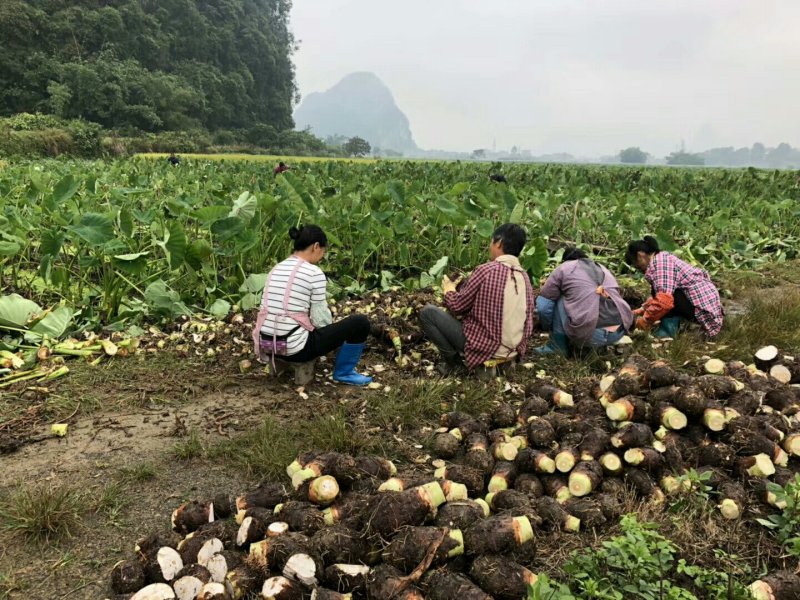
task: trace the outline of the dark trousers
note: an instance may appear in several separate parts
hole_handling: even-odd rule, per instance
[[[695,308],[682,289],[676,289],[673,295],[674,301],[674,308],[663,318],[678,317],[691,321],[695,321]]]
[[[370,321],[365,315],[351,315],[342,320],[322,328],[318,328],[310,332],[307,342],[301,351],[293,355],[279,358],[288,362],[308,362],[339,348],[343,343],[360,344],[366,342],[370,332]]]
[[[421,326],[425,335],[438,349],[443,358],[448,362],[453,363],[458,362],[459,356],[464,353],[466,342],[462,323],[440,308],[433,305],[426,305],[420,313]]]

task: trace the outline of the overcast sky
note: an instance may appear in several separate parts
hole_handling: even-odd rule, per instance
[[[326,90],[352,71],[372,71],[386,83],[410,121],[415,140],[421,148],[469,151],[496,143],[498,150],[516,145],[540,153],[564,151],[586,156],[609,155],[634,144],[660,157],[678,148],[684,139],[689,151],[725,145],[743,146],[759,141],[769,146],[785,141],[800,147],[800,0],[294,0],[291,26],[301,46],[295,57],[300,94]]]

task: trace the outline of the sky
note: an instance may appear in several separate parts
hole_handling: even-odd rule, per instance
[[[300,47],[294,57],[300,95],[326,90],[353,71],[373,71],[392,91],[398,105],[409,118],[416,143],[422,148],[470,151],[479,148],[526,148],[535,154],[569,152],[577,156],[609,156],[626,147],[637,146],[658,157],[685,146],[689,152],[719,146],[749,146],[758,141],[772,147],[783,141],[800,147],[800,0],[294,0],[291,25]]]

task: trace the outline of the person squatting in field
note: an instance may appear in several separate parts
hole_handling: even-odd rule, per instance
[[[323,230],[316,224],[290,228],[289,235],[294,242],[294,253],[271,270],[265,283],[261,307],[253,333],[255,352],[260,361],[267,362],[277,357],[284,361],[300,363],[309,361],[338,349],[332,378],[338,382],[361,386],[369,384],[372,379],[355,371],[370,332],[370,322],[365,315],[352,315],[336,323],[332,323],[332,316],[327,304],[326,288],[327,282],[325,275],[317,265],[326,256],[327,238]]]
[[[538,354],[558,353],[568,355],[571,348],[580,347],[600,348],[611,345],[619,341],[633,325],[634,317],[630,307],[622,297],[616,279],[608,269],[589,259],[583,251],[575,248],[567,248],[563,255],[562,262],[548,277],[536,300],[536,311],[542,329],[551,333],[548,343],[534,350]]]
[[[493,234],[489,248],[491,261],[478,266],[467,280],[457,290],[457,283],[444,278],[442,286],[444,301],[449,313],[436,306],[428,305],[422,309],[420,316],[422,329],[429,340],[437,347],[444,362],[437,367],[441,374],[446,375],[464,365],[463,356],[468,368],[472,369],[491,359],[523,356],[533,328],[534,312],[534,297],[530,280],[518,259],[526,241],[525,231],[516,224],[503,224]]]
[[[625,262],[642,272],[652,288],[652,297],[646,301],[641,309],[635,311],[637,328],[648,331],[660,323],[655,333],[655,337],[674,337],[682,320],[698,322],[707,336],[714,337],[719,333],[723,324],[723,310],[719,293],[706,271],[688,264],[670,253],[659,249],[657,239],[646,235],[643,240],[631,241],[625,255]]]

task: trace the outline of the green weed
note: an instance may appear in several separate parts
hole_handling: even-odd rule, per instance
[[[242,470],[251,476],[277,480],[285,475],[285,468],[297,456],[301,442],[296,429],[279,422],[268,416],[260,427],[214,445],[207,450],[209,458],[225,460],[225,464]]]
[[[120,468],[118,472],[119,481],[135,483],[141,483],[155,479],[159,476],[160,470],[154,465],[146,462]]]
[[[204,451],[204,446],[199,433],[196,429],[191,429],[185,439],[180,440],[173,445],[173,452],[175,457],[181,460],[189,460],[203,456]]]
[[[82,494],[75,489],[66,485],[48,485],[22,486],[15,492],[0,499],[0,521],[4,530],[21,535],[30,540],[38,542],[45,542],[71,536],[82,523],[82,514],[86,508],[85,499]]]

